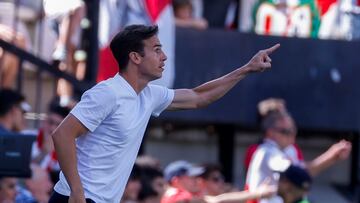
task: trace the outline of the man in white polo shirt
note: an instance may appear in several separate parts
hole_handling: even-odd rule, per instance
[[[340,160],[348,158],[351,150],[351,143],[347,141],[342,140],[334,144],[326,151],[311,161],[305,162],[298,157],[293,148],[297,132],[294,120],[292,118],[286,111],[275,111],[268,114],[263,120],[262,125],[265,136],[263,143],[258,146],[252,157],[246,179],[246,188],[250,191],[257,191],[262,182],[269,178],[270,184],[277,185],[279,180],[280,174],[279,172],[283,172],[292,164],[298,166],[305,167],[313,177],[325,169],[331,166]],[[282,203],[283,201],[278,195],[271,198],[251,201],[247,203]]]
[[[50,203],[61,202],[77,202],[118,203],[120,200],[140,146],[144,132],[151,115],[157,116],[164,110],[193,109],[203,107],[220,98],[249,73],[265,71],[271,67],[271,61],[269,54],[276,50],[280,45],[278,44],[268,49],[260,51],[245,65],[236,69],[224,76],[201,85],[192,89],[179,89],[173,90],[160,86],[147,84],[151,81],[160,78],[164,69],[164,62],[167,58],[161,48],[161,44],[157,36],[158,26],[131,25],[127,27],[113,38],[110,46],[113,54],[120,68],[119,73],[112,78],[98,84],[83,94],[81,100],[59,126],[52,135],[61,168],[60,179],[55,186],[55,192],[50,199]]]

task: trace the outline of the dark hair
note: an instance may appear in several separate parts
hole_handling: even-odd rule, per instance
[[[13,90],[9,89],[1,89],[0,92],[0,116],[3,116],[7,114],[11,109],[13,107],[17,105],[18,105],[25,100],[25,97],[21,94]]]
[[[143,172],[141,179],[142,187],[139,193],[139,200],[142,201],[150,197],[155,197],[159,195],[158,192],[156,192],[152,185],[152,183],[155,179],[159,177],[163,177],[163,172],[156,168],[150,167],[144,167],[142,172]]]
[[[70,107],[65,106],[61,106],[60,103],[60,98],[58,97],[54,97],[49,104],[48,109],[49,113],[54,113],[58,115],[59,115],[64,118],[69,114],[71,110]]]
[[[140,55],[144,56],[144,46],[143,41],[150,38],[158,33],[158,26],[156,25],[149,26],[141,25],[131,25],[126,27],[113,38],[110,45],[111,51],[119,66],[119,72],[127,67],[129,60],[129,54],[132,52],[136,52],[140,53]]]
[[[218,171],[218,172],[222,173],[222,168],[219,164],[211,163],[206,163],[201,165],[204,169],[204,171],[200,176],[201,178],[206,179],[210,178],[210,175],[214,172]]]

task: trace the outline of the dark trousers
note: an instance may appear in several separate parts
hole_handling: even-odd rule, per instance
[[[50,203],[68,203],[69,197],[70,196],[65,196],[54,191],[51,196],[49,202]],[[96,202],[92,200],[87,198],[86,201],[88,203],[94,203]]]

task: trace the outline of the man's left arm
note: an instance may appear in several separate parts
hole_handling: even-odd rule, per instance
[[[250,73],[257,72],[262,72],[270,68],[271,68],[271,59],[269,55],[281,46],[278,44],[274,45],[274,46],[264,50],[259,51],[247,64],[221,77],[211,81],[205,83],[199,86],[192,89],[176,89],[174,98],[172,102],[167,109],[170,110],[188,109],[192,109],[204,107],[210,104],[219,99],[223,96],[231,89],[241,80]]]

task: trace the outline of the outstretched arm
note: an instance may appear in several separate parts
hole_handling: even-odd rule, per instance
[[[204,107],[219,99],[223,96],[241,80],[250,73],[255,72],[262,72],[270,68],[271,68],[271,59],[269,55],[281,46],[277,44],[272,47],[264,50],[259,51],[247,64],[221,77],[211,81],[205,83],[199,86],[192,89],[176,89],[174,98],[171,104],[169,105],[168,110],[191,109],[199,108]]]
[[[324,170],[335,164],[337,161],[346,159],[349,157],[351,150],[352,147],[351,143],[345,140],[342,140],[334,144],[326,151],[307,164],[307,167],[309,171],[312,176],[315,176]]]

